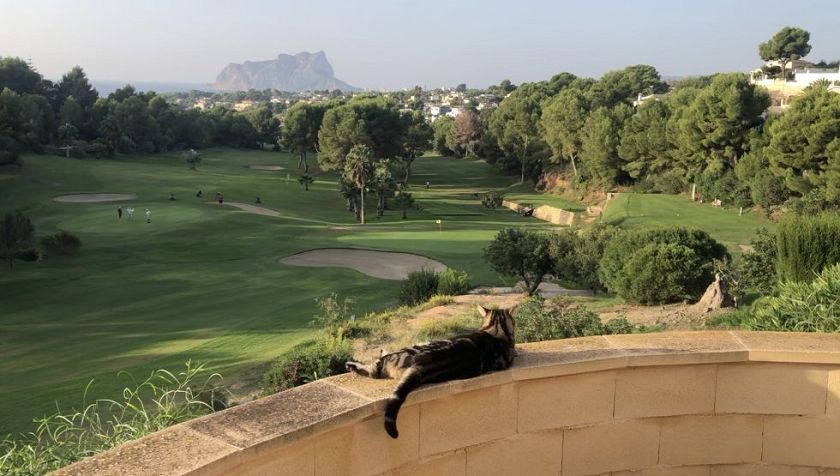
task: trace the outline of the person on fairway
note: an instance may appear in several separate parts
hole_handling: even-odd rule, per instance
[[[145,215],[147,223],[151,223],[151,218],[152,214],[150,209],[147,208],[145,211]]]
[[[121,205],[117,210],[118,220],[121,220],[123,212]]]
[[[133,215],[134,209],[131,207],[126,208],[127,220],[131,221],[133,219]]]

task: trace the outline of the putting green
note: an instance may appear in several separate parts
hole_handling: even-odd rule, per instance
[[[104,206],[100,205],[86,207],[71,214],[57,224],[58,228],[67,231],[81,233],[114,233],[119,234],[126,233],[137,234],[167,231],[175,227],[181,227],[202,219],[205,215],[201,208],[193,206],[184,206],[173,204],[158,204],[148,207],[152,211],[151,223],[146,223],[145,214],[146,207],[140,206],[134,206],[135,211],[131,220],[128,219],[126,208],[131,204],[123,206],[123,218],[118,220],[117,211],[117,205]]]

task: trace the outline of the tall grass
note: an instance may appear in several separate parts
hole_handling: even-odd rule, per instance
[[[0,474],[14,476],[45,474],[79,460],[165,428],[224,407],[227,401],[227,392],[220,387],[221,376],[208,370],[204,364],[194,364],[188,361],[182,371],[174,373],[164,369],[155,370],[145,380],[138,382],[127,372],[119,372],[131,380],[131,385],[124,388],[120,399],[97,399],[87,404],[93,380],[85,388],[81,410],[62,411],[59,407],[54,414],[34,420],[37,425],[35,429],[16,438],[8,435],[0,443]]]
[[[788,281],[780,284],[778,296],[772,296],[759,299],[753,306],[752,317],[747,323],[747,327],[758,330],[795,331],[800,332],[840,332],[840,263],[826,268],[810,282]]]

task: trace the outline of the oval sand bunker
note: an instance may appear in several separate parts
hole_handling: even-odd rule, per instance
[[[281,166],[269,165],[249,165],[248,167],[251,169],[257,170],[268,171],[274,171],[285,170],[285,167]]]
[[[280,263],[292,266],[315,267],[341,267],[354,269],[364,274],[381,279],[398,280],[405,279],[410,272],[420,270],[425,268],[439,272],[446,269],[445,265],[432,259],[408,253],[347,249],[317,249],[281,258]]]
[[[97,193],[96,193],[85,193],[81,194],[74,194],[58,196],[53,198],[54,201],[66,203],[100,203],[122,201],[132,200],[137,198],[136,194]]]

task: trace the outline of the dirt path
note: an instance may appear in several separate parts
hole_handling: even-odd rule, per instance
[[[372,250],[342,249],[316,249],[281,258],[280,262],[285,265],[307,267],[341,267],[354,269],[364,274],[381,279],[398,280],[405,279],[410,272],[425,269],[429,269],[439,272],[446,269],[445,265],[437,261],[422,256],[406,253],[376,251]]]
[[[83,193],[79,194],[71,194],[54,197],[53,200],[57,202],[68,203],[101,203],[123,201],[133,200],[139,197],[135,194],[102,193]]]
[[[247,167],[254,170],[269,171],[274,171],[285,170],[285,167],[281,166],[269,165],[250,165]]]
[[[280,212],[269,208],[263,207],[256,205],[248,204],[240,202],[224,202],[223,205],[228,205],[249,213],[266,216],[277,217],[283,216]],[[208,204],[217,205],[217,202],[205,202]]]

